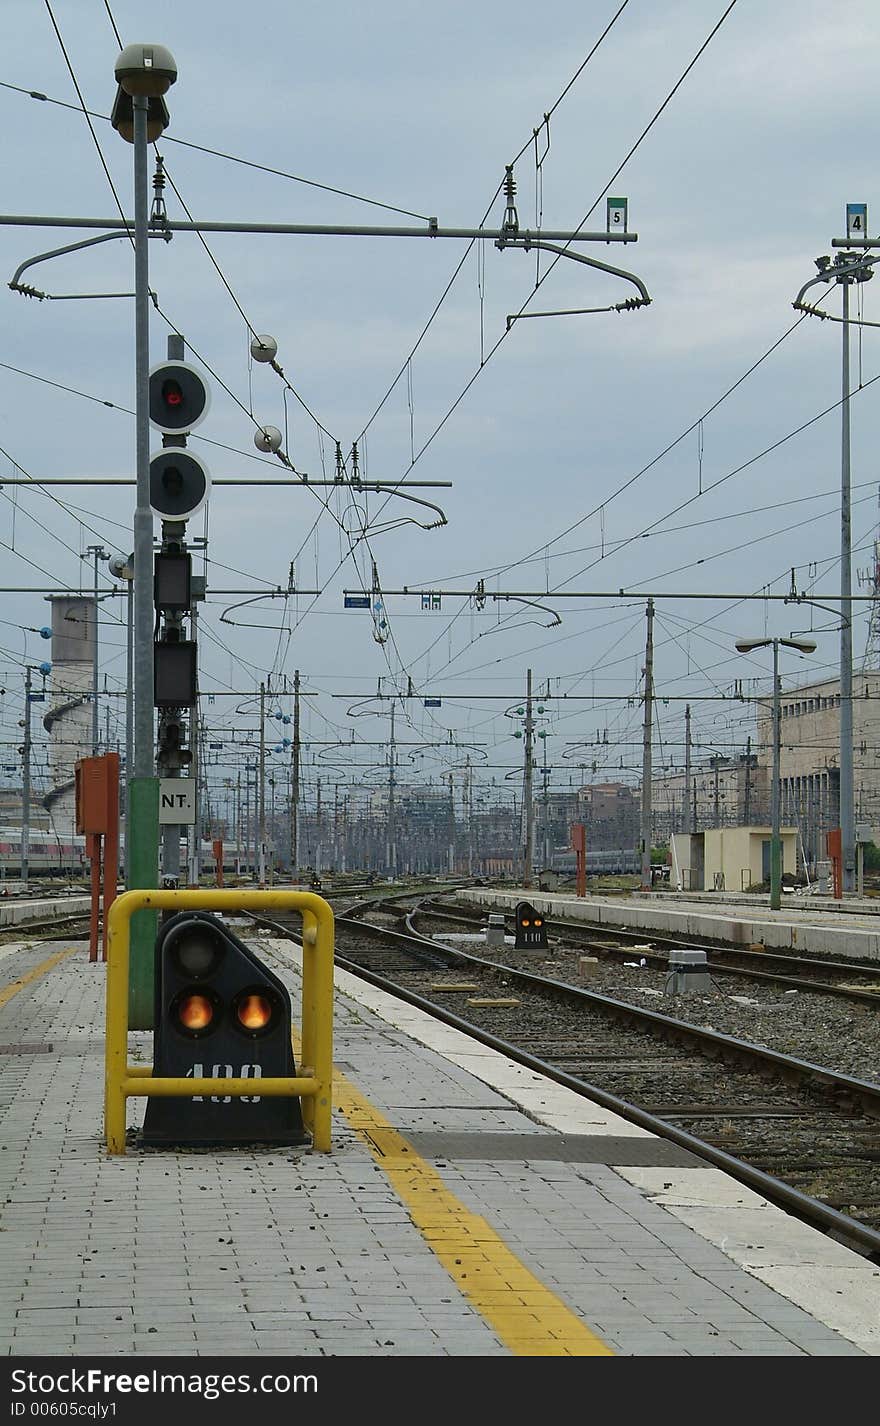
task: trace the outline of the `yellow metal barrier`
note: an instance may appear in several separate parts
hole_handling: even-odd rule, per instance
[[[269,1077],[259,1080],[260,1096],[300,1096],[304,1123],[311,1131],[313,1149],[329,1152],[331,1140],[333,972],[334,924],[332,909],[324,899],[311,892],[275,890],[268,891],[136,889],[119,895],[108,912],[108,945],[105,1072],[105,1137],[110,1154],[125,1154],[126,1097],[159,1095],[187,1097],[216,1094],[220,1082],[224,1096],[250,1096],[254,1090],[254,1079],[155,1078],[149,1069],[127,1064],[130,919],[135,912],[146,908],[171,911],[241,911],[300,910],[303,918],[302,1021],[302,1071],[297,1077]]]

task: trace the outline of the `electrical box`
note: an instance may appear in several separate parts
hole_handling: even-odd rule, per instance
[[[114,752],[105,755],[78,759],[75,765],[75,805],[76,833],[81,834],[102,834],[115,833],[118,821],[119,755]]]

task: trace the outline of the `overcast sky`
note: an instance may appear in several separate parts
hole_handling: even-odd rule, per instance
[[[499,783],[522,762],[515,715],[531,667],[535,686],[573,700],[545,705],[552,787],[588,780],[640,776],[646,594],[656,595],[654,683],[659,702],[655,766],[683,763],[684,699],[690,698],[701,752],[740,747],[754,726],[744,705],[706,697],[768,688],[769,653],[735,654],[736,636],[824,628],[812,658],[782,657],[784,677],[834,676],[840,651],[832,612],[761,602],[670,599],[675,594],[787,592],[840,593],[841,324],[798,317],[791,302],[845,228],[846,203],[867,202],[869,231],[880,228],[880,195],[875,191],[880,11],[873,1],[674,0],[402,3],[138,3],[121,0],[5,0],[0,106],[4,122],[3,208],[8,214],[112,217],[132,213],[133,151],[100,116],[90,129],[79,107],[109,115],[119,41],[163,43],[178,63],[163,154],[168,217],[308,224],[500,228],[505,166],[514,161],[520,228],[605,230],[607,195],[627,197],[630,245],[579,244],[577,252],[635,274],[653,299],[640,310],[507,319],[509,315],[607,307],[637,293],[633,284],[572,261],[457,240],[385,237],[213,235],[150,243],[151,362],[164,359],[171,330],[184,334],[189,358],[209,373],[211,413],[190,439],[215,480],[245,478],[251,486],[217,486],[189,534],[208,538],[208,601],[200,609],[200,677],[218,777],[234,777],[242,756],[231,740],[256,729],[254,691],[302,675],[309,783],[383,780],[383,747],[335,750],[319,740],[386,740],[391,706],[369,695],[414,690],[395,712],[404,768],[424,782],[472,759]],[[34,301],[5,287],[22,261],[91,235],[66,228],[0,226],[0,477],[134,477],[134,315],[132,298]],[[89,544],[130,552],[134,488],[4,486],[0,514],[3,586],[90,588]],[[853,573],[871,570],[878,517],[875,329],[852,329]],[[2,595],[3,743],[18,743],[24,664],[47,657],[41,593]],[[29,268],[25,281],[52,295],[132,292],[132,248],[124,237]],[[443,513],[402,500],[312,489],[253,447],[258,423],[279,426],[296,473],[332,478],[338,441],[350,477],[354,441],[364,479],[399,482]],[[124,609],[108,600],[102,607],[101,680],[118,693],[125,684]],[[252,332],[273,334],[284,376],[248,361]],[[372,589],[374,567],[383,594],[380,615],[343,608],[343,590]],[[851,314],[878,321],[880,284],[854,290]],[[287,584],[292,562],[300,594],[226,610],[253,595]],[[445,589],[439,610],[390,591]],[[860,667],[869,617],[860,604],[853,642]],[[123,699],[110,699],[113,734],[123,735]],[[840,288],[812,289],[839,316]],[[484,607],[469,597],[483,579]],[[492,599],[515,591],[531,603]]]

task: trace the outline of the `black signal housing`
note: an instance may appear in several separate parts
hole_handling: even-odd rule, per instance
[[[297,1096],[259,1096],[260,1078],[293,1077],[297,1074],[291,1040],[291,1004],[285,985],[217,916],[206,912],[181,912],[169,917],[160,927],[155,946],[154,1077],[216,1079],[217,1094],[197,1096],[149,1096],[139,1142],[145,1147],[196,1146],[297,1145],[311,1142],[303,1124],[300,1101]],[[253,1078],[254,1094],[242,1097],[223,1095],[223,1078]]]
[[[547,929],[544,914],[527,901],[517,903],[515,910],[515,949],[542,949],[548,946]]]

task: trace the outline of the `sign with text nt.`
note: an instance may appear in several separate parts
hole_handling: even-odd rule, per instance
[[[196,787],[195,778],[165,778],[159,780],[159,823],[193,825],[196,819],[195,811]]]

